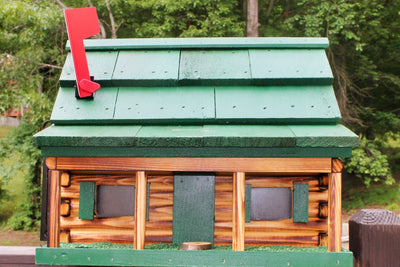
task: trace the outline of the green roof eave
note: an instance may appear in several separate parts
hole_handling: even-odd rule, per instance
[[[214,156],[237,157],[253,157],[257,156],[272,157],[282,156],[293,157],[351,157],[351,149],[359,144],[358,137],[342,125],[306,125],[300,126],[244,125],[213,125],[191,126],[136,126],[52,126],[40,132],[34,136],[35,144],[41,148],[44,156]]]
[[[238,38],[229,37],[227,38],[155,38],[121,39],[92,39],[84,41],[85,47],[87,51],[116,50],[140,50],[144,49],[148,50],[169,49],[229,49],[252,48],[267,48],[271,49],[276,48],[282,49],[295,48],[302,48],[311,49],[316,48],[320,49],[327,48],[329,45],[328,38],[318,38],[320,37],[310,38],[286,37],[282,38],[260,37],[252,38],[246,37]],[[67,50],[70,50],[69,40],[66,46]]]

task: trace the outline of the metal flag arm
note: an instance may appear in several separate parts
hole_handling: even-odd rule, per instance
[[[90,76],[83,40],[100,32],[97,13],[95,7],[87,7],[89,8],[67,9],[64,11],[67,28],[76,76],[77,98],[88,98],[92,97],[94,92],[101,88],[100,84],[92,81]]]

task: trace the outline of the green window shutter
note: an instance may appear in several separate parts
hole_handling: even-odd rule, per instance
[[[293,187],[293,222],[302,223],[307,223],[309,219],[308,213],[309,199],[309,185],[307,184],[297,184],[295,183]]]
[[[252,186],[250,184],[246,184],[245,187],[245,222],[250,222],[251,220],[251,190]]]
[[[80,182],[80,187],[79,208],[79,219],[88,220],[93,220],[94,214],[95,191],[95,182]]]

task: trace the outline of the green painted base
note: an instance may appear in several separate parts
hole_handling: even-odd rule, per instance
[[[338,253],[330,252],[276,252],[254,251],[241,252],[212,250],[206,251],[155,250],[150,249],[142,250],[110,249],[101,249],[79,248],[70,249],[64,248],[38,248],[36,251],[36,264],[59,265],[75,265],[98,266],[302,266],[306,267],[335,266],[352,266],[353,262],[353,254],[350,252],[342,252]]]

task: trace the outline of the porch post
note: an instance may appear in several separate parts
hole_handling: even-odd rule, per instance
[[[341,252],[341,223],[342,225],[341,217],[341,213],[342,181],[342,176],[341,172],[343,167],[343,165],[339,159],[332,159],[332,171],[329,175],[328,196],[328,208],[329,212],[328,221],[328,251],[333,252]]]
[[[147,177],[145,171],[138,171],[136,174],[136,178],[135,201],[135,218],[134,241],[134,249],[140,250],[144,249],[145,245],[145,233],[146,213],[147,191]]]
[[[244,251],[244,247],[245,219],[245,172],[235,172],[233,175],[233,209],[232,232],[232,249],[235,251]]]
[[[60,206],[61,202],[60,187],[60,182],[61,172],[57,170],[50,170],[50,179],[49,202],[49,215],[48,238],[48,247],[59,247],[60,243]]]

